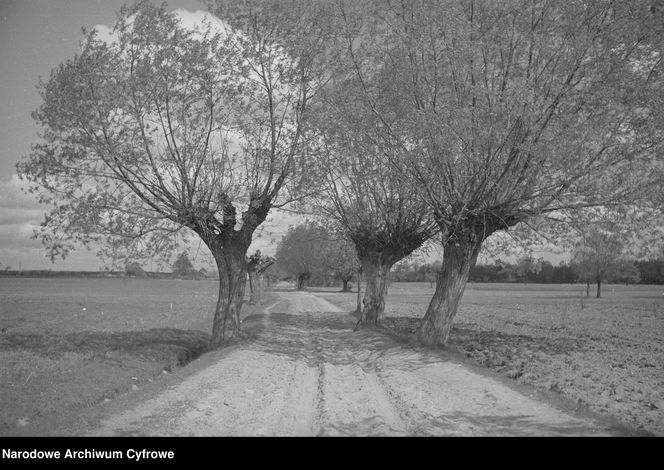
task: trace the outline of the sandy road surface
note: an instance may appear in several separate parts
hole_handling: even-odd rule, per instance
[[[612,433],[597,422],[573,416],[521,393],[495,379],[474,372],[440,352],[408,345],[376,330],[352,331],[354,318],[324,300],[303,292],[278,292],[279,300],[268,307],[264,314],[248,317],[242,325],[251,338],[233,347],[222,359],[134,408],[106,419],[93,435],[269,436],[353,435],[604,435]]]

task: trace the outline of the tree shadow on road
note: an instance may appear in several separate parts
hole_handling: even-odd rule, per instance
[[[335,365],[357,365],[365,369],[375,369],[380,367],[381,359],[389,359],[391,364],[406,369],[416,369],[449,359],[449,353],[444,350],[436,351],[428,350],[398,336],[383,328],[363,328],[354,332],[355,318],[345,313],[316,313],[301,314],[274,313],[262,315],[253,315],[245,319],[243,327],[251,346],[262,351],[277,355],[286,356],[294,360],[303,360],[313,367],[323,362]]]

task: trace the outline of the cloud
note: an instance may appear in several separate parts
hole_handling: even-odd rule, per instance
[[[194,30],[197,28],[209,23],[215,31],[224,33],[229,31],[230,27],[220,19],[214,15],[208,12],[200,10],[191,11],[181,8],[171,10],[179,19],[183,27],[187,29]],[[113,32],[113,27],[102,24],[98,24],[93,27],[93,30],[96,30],[98,39],[110,44],[111,43],[117,42],[118,38],[117,34]],[[128,24],[132,25],[134,16],[128,18]]]
[[[44,217],[44,209],[33,196],[24,193],[20,190],[24,185],[15,173],[8,181],[0,181],[0,262],[7,264],[11,260],[20,260],[37,258],[42,260],[45,252],[40,242],[32,238],[33,232]]]
[[[68,257],[66,261],[58,260],[55,265],[47,258],[45,248],[39,240],[32,238],[34,231],[43,219],[46,207],[39,204],[34,196],[22,192],[21,188],[27,186],[14,173],[9,180],[0,181],[0,269],[10,265],[13,269],[42,269],[83,270],[97,270],[100,264],[94,254],[84,249],[79,250]]]
[[[20,189],[26,185],[20,180],[16,174],[12,174],[10,181],[0,181],[0,226],[8,226],[29,223],[36,225],[42,220],[44,213],[44,206],[40,205],[35,197],[29,194],[26,194]]]
[[[116,41],[117,37],[113,32],[112,28],[102,24],[97,24],[93,28],[97,33],[97,38],[107,43],[111,43]]]
[[[191,11],[181,8],[179,8],[172,11],[180,18],[182,26],[189,29],[195,29],[195,27],[209,22],[216,29],[223,32],[227,27],[225,23],[213,14],[201,10]]]

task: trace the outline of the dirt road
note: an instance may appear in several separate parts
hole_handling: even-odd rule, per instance
[[[228,349],[222,359],[190,376],[157,396],[141,403],[136,407],[106,419],[93,435],[152,436],[170,435],[187,436],[234,436],[391,435],[605,435],[613,433],[598,421],[574,416],[525,394],[490,376],[472,371],[448,353],[416,347],[377,330],[352,331],[355,319],[326,301],[307,292],[276,292],[280,299],[265,309],[265,314],[247,317],[242,325],[250,339]]]

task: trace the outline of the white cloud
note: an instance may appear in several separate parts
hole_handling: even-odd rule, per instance
[[[171,11],[179,18],[183,27],[193,30],[208,23],[212,26],[213,30],[224,33],[230,30],[229,26],[216,16],[201,10],[191,11],[181,8],[179,8]],[[113,31],[113,27],[102,24],[97,24],[91,29],[96,30],[98,39],[108,43],[117,42],[117,36]],[[133,21],[133,16],[128,18],[128,23],[131,25]]]
[[[110,43],[114,42],[117,39],[112,30],[112,28],[102,24],[98,24],[93,28],[97,33],[97,38],[105,42]]]
[[[21,187],[25,186],[14,173],[8,181],[0,181],[0,262],[5,265],[10,264],[11,260],[21,260],[38,256],[43,259],[45,252],[39,241],[32,239],[33,232],[44,217],[44,208],[40,206],[35,197],[21,191]]]
[[[11,234],[19,234],[24,235],[27,229],[32,233],[32,227],[36,227],[44,217],[44,209],[33,195],[26,194],[20,189],[26,185],[14,173],[9,181],[0,181],[0,230],[0,246],[4,246],[3,242]]]

